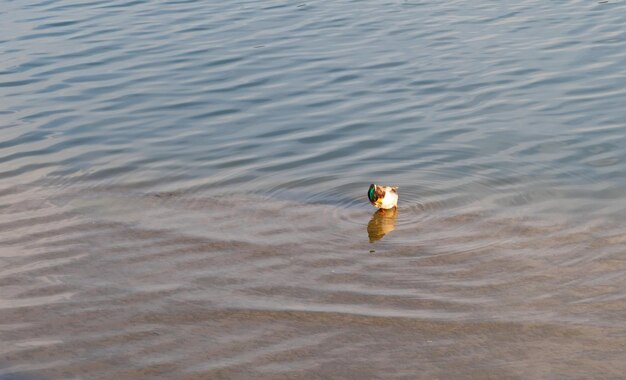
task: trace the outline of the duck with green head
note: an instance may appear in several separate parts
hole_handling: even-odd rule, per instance
[[[372,205],[378,208],[383,210],[390,209],[397,207],[398,198],[397,187],[384,186],[380,186],[375,184],[371,184],[368,191],[368,198]]]

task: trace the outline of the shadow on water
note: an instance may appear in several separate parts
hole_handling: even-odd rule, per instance
[[[374,213],[367,226],[367,230],[370,243],[376,242],[381,239],[387,234],[391,232],[396,228],[397,216],[398,212],[396,207],[392,209],[388,210],[379,209]]]
[[[15,372],[3,373],[4,369],[0,366],[0,380],[43,380],[43,378],[39,376],[32,374],[21,372]]]

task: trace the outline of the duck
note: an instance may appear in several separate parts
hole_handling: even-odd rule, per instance
[[[368,198],[371,204],[376,207],[380,209],[386,210],[396,208],[398,200],[398,195],[397,191],[398,187],[384,186],[377,185],[375,184],[371,184],[368,191]]]

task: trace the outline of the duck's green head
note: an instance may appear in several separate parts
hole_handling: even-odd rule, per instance
[[[371,184],[368,191],[368,198],[373,204],[378,198],[378,197],[376,193],[376,188],[374,184]]]

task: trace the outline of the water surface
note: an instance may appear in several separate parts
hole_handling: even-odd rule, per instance
[[[425,1],[354,2],[36,1],[0,1],[0,280],[0,377],[48,379],[87,378],[186,378],[271,379],[316,378],[621,379],[626,371],[626,102],[626,4],[616,1],[429,2]],[[376,214],[365,197],[371,182],[400,186],[400,207],[395,213]]]

